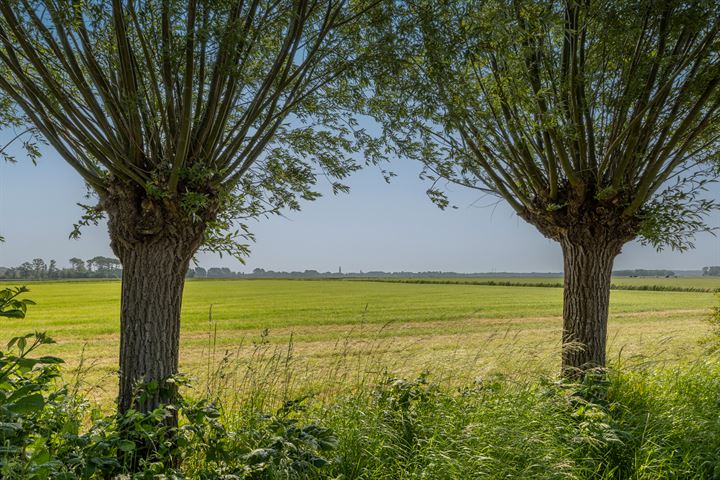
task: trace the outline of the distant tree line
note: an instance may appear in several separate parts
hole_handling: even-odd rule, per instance
[[[668,270],[664,270],[660,269],[656,270],[635,269],[633,270],[621,270],[613,271],[612,276],[629,277],[675,277],[675,272]]]
[[[703,267],[702,272],[703,272],[703,276],[720,276],[720,266],[705,266],[707,267]]]
[[[69,259],[70,267],[58,268],[56,260],[52,259],[47,263],[41,258],[36,258],[15,267],[0,267],[0,279],[44,280],[82,278],[120,278],[122,271],[119,260],[109,257],[97,256],[87,260],[75,257]]]
[[[251,273],[235,272],[226,267],[221,268],[217,267],[206,269],[202,267],[189,268],[187,278],[386,278],[390,277],[403,278],[473,277],[482,276],[500,276],[504,277],[513,276],[561,276],[561,273],[525,273],[521,274],[504,272],[482,273],[466,273],[435,271],[411,272],[406,271],[390,272],[383,271],[353,272],[343,273],[340,268],[337,272],[322,272],[312,269],[308,269],[301,271],[278,271],[255,268]]]
[[[291,271],[278,271],[255,268],[251,273],[235,272],[226,267],[221,268],[217,267],[206,269],[202,267],[189,268],[187,278],[452,278],[475,277],[562,277],[562,272],[527,273],[501,272],[465,273],[438,271],[411,272],[407,271],[389,272],[384,271],[352,272],[343,273],[341,269],[336,272],[321,272],[317,270]],[[676,275],[674,271],[661,269],[635,269],[613,271],[613,276],[628,277],[672,277]]]
[[[344,272],[340,269],[336,272],[322,272],[312,269],[300,271],[278,271],[256,268],[250,273],[236,272],[227,267],[216,267],[206,268],[199,266],[188,269],[187,278],[342,278],[451,278],[474,277],[539,277],[562,276],[562,272],[534,272],[528,273],[500,272],[463,273],[448,271],[427,271],[417,272],[403,271],[391,272],[374,270],[366,272]],[[55,260],[51,260],[47,263],[41,258],[36,258],[15,267],[0,267],[0,279],[16,279],[41,280],[87,278],[121,278],[122,270],[119,260],[111,257],[97,256],[87,260],[76,257],[69,259],[69,267],[59,268]],[[635,269],[613,271],[613,276],[628,277],[672,277],[676,275],[674,271],[661,269]],[[710,266],[702,268],[702,274],[706,276],[720,276],[720,266]]]
[[[320,272],[316,270],[310,270],[286,272],[282,271],[265,270],[261,268],[254,269],[252,273],[235,272],[227,267],[213,267],[208,269],[199,266],[197,267],[188,269],[187,278],[311,278],[315,277],[320,278],[330,278],[346,276],[365,276],[358,274],[347,274],[327,272]],[[387,276],[392,274],[384,274]]]

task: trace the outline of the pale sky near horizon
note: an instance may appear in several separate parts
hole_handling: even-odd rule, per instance
[[[409,161],[394,161],[389,168],[399,175],[386,185],[378,168],[369,168],[349,178],[350,194],[335,196],[329,194],[314,202],[306,202],[301,211],[250,223],[256,238],[245,266],[231,258],[207,254],[198,254],[199,264],[205,267],[226,266],[233,270],[249,272],[256,267],[275,270],[303,270],[336,271],[341,266],[344,272],[380,270],[388,271],[525,272],[561,272],[562,266],[561,252],[557,244],[545,238],[519,218],[502,202],[456,186],[449,187],[451,201],[459,208],[440,211],[425,195],[428,184],[418,178],[421,166]],[[0,233],[7,241],[0,245],[0,266],[14,266],[34,258],[55,259],[63,267],[71,257],[89,258],[99,255],[112,256],[105,225],[86,229],[81,240],[70,240],[67,236],[82,212],[76,203],[84,201],[84,185],[79,176],[51,149],[46,149],[37,166],[21,159],[17,164],[0,163]],[[720,239],[706,233],[696,239],[696,249],[683,253],[667,251],[662,252],[634,243],[627,245],[615,264],[616,270],[629,268],[693,270],[709,265],[720,265]],[[709,218],[710,225],[720,226],[720,214],[716,213]],[[714,186],[710,194],[720,197],[720,188]],[[7,135],[0,132],[0,145]]]

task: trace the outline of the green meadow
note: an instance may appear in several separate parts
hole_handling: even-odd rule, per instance
[[[228,355],[247,360],[261,343],[291,349],[299,368],[298,382],[306,389],[321,382],[329,369],[357,370],[359,361],[409,377],[429,369],[459,384],[481,375],[508,375],[529,378],[539,373],[552,374],[558,369],[563,291],[559,288],[332,280],[191,280],[186,283],[181,330],[181,370],[194,377],[202,377],[211,365]],[[119,305],[120,283],[116,281],[30,282],[27,296],[36,302],[25,320],[7,320],[0,324],[0,339],[34,330],[47,331],[58,343],[46,348],[46,353],[63,357],[71,368],[82,363],[90,367],[85,377],[89,384],[100,387],[98,397],[107,400],[114,395],[119,336]],[[609,329],[609,357],[615,362],[673,362],[698,353],[698,340],[706,333],[708,310],[718,302],[715,294],[702,292],[644,291],[612,290]],[[720,278],[621,278],[614,283],[634,285],[665,285],[713,289],[720,286]],[[494,281],[541,282],[547,278],[495,278]]]

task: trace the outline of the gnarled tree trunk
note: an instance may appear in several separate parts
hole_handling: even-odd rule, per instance
[[[121,330],[118,408],[121,413],[131,408],[146,412],[164,404],[173,403],[177,392],[174,383],[166,381],[178,373],[180,318],[184,280],[191,258],[202,243],[206,226],[205,222],[191,219],[180,207],[179,202],[149,199],[144,193],[130,188],[122,187],[114,190],[101,201],[108,214],[108,225],[112,248],[123,265],[120,326]],[[138,383],[146,385],[140,396],[135,394]],[[167,420],[171,424],[176,424],[177,418]]]
[[[601,370],[606,366],[606,343],[612,269],[615,257],[621,252],[622,247],[636,236],[638,229],[638,217],[624,217],[622,204],[608,205],[598,201],[594,192],[580,189],[563,191],[564,198],[558,202],[567,206],[560,209],[549,209],[542,205],[533,210],[525,212],[523,218],[534,225],[543,235],[560,243],[564,260],[563,322],[561,374],[566,378],[577,380],[584,378],[586,372],[596,369]]]
[[[171,386],[164,381],[178,372],[180,316],[184,277],[188,267],[188,260],[180,239],[158,238],[141,244],[136,244],[126,250],[121,257],[123,268],[122,276],[119,389],[118,406],[121,412],[133,408],[148,412],[163,403],[171,403],[175,394]],[[148,384],[148,390],[139,398],[133,398],[133,389],[137,382]]]
[[[561,240],[564,262],[564,292],[562,348],[562,375],[569,378],[581,378],[586,371],[606,367],[606,345],[611,279],[614,258],[620,253],[623,242],[605,235],[594,235],[589,232],[574,232]]]

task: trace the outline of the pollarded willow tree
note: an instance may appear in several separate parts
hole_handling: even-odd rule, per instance
[[[503,198],[526,221],[561,245],[564,258],[564,309],[562,369],[569,377],[605,364],[610,278],[614,260],[625,243],[638,238],[657,247],[688,248],[695,233],[708,229],[701,219],[715,204],[703,196],[704,187],[717,173],[711,165],[720,152],[720,4],[703,0],[422,0],[413,2],[393,2],[391,20],[376,32],[390,62],[377,65],[375,80],[378,96],[367,104],[369,111],[385,125],[385,132],[400,154],[425,162],[428,177],[447,180]],[[428,193],[443,208],[448,201],[436,181]]]
[[[362,56],[351,39],[376,1],[349,0],[5,0],[0,3],[0,88],[25,114],[48,142],[82,177],[100,198],[97,207],[90,208],[82,224],[107,214],[112,249],[122,263],[119,409],[152,409],[160,403],[172,401],[175,390],[169,379],[178,371],[181,296],[189,261],[201,246],[233,254],[243,254],[245,230],[233,230],[235,223],[284,208],[297,209],[300,201],[318,197],[317,179],[327,179],[334,191],[345,191],[342,179],[361,166],[356,155],[367,144],[368,137],[346,113],[345,106],[354,93],[350,74]],[[155,383],[156,387],[142,402],[132,396],[136,382]]]

